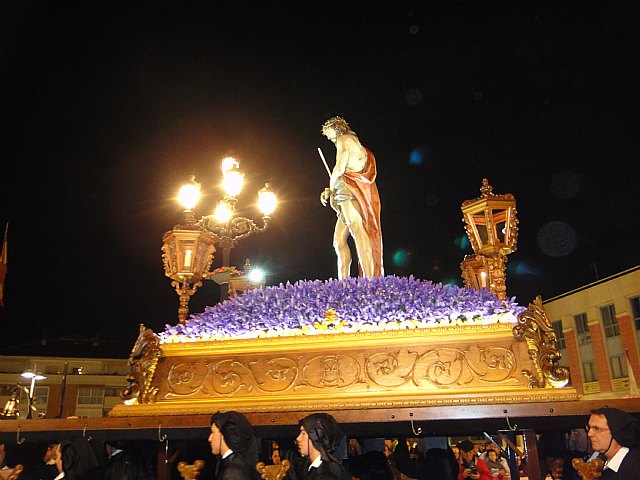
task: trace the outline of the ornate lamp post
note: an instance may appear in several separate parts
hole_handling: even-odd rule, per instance
[[[172,285],[179,296],[180,305],[178,311],[179,323],[185,323],[188,313],[188,303],[191,297],[202,284],[202,277],[209,269],[213,260],[215,238],[199,227],[196,223],[193,209],[199,195],[199,185],[193,182],[182,187],[178,198],[185,208],[185,225],[177,225],[163,236],[162,256],[165,270],[165,275],[172,279]]]
[[[34,400],[35,382],[37,381],[46,379],[47,377],[35,372],[27,371],[21,374],[23,378],[26,378],[32,380],[28,392],[28,409],[26,419],[31,419],[33,410],[35,410],[34,404]]]
[[[239,163],[232,157],[227,157],[222,161],[223,185],[225,196],[217,205],[213,215],[204,216],[196,223],[203,229],[213,236],[222,252],[222,266],[229,266],[231,250],[236,246],[238,241],[251,235],[256,232],[261,232],[267,229],[271,215],[275,209],[277,202],[275,194],[268,183],[258,192],[258,207],[262,214],[263,226],[258,226],[253,220],[235,215],[237,197],[242,190],[243,182],[243,175],[239,170]]]
[[[181,188],[178,198],[184,208],[185,216],[185,226],[179,225],[172,230],[166,233],[163,239],[163,257],[166,276],[172,278],[172,284],[180,297],[179,318],[180,323],[184,323],[187,317],[189,299],[202,284],[202,278],[210,269],[216,244],[222,252],[222,266],[229,266],[231,249],[236,246],[238,241],[256,232],[262,232],[268,228],[268,222],[276,206],[276,198],[268,183],[258,193],[258,206],[263,215],[263,225],[259,226],[253,221],[245,217],[235,216],[235,209],[243,184],[243,175],[239,170],[239,163],[232,157],[226,157],[222,162],[224,198],[218,202],[214,214],[196,219],[193,209],[197,203],[200,193],[200,185],[193,181]]]
[[[481,197],[463,202],[461,208],[466,231],[475,254],[466,256],[461,264],[462,276],[465,282],[465,286],[478,289],[485,288],[494,293],[502,300],[506,299],[505,265],[507,261],[507,255],[516,250],[518,231],[516,213],[516,201],[512,194],[495,195],[487,179],[483,179],[481,190]]]

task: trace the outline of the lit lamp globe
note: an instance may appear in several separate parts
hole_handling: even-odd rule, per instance
[[[226,175],[226,173],[235,168],[239,168],[239,162],[233,157],[229,156],[224,158],[221,163],[221,167],[223,175]]]
[[[220,223],[226,223],[230,221],[233,215],[233,211],[229,204],[224,201],[220,201],[216,207],[214,214],[215,219]]]
[[[243,185],[244,175],[240,173],[238,168],[239,166],[238,162],[236,162],[232,166],[225,171],[225,167],[223,166],[223,188],[226,194],[231,197],[235,197],[239,195],[242,189]],[[224,159],[222,164],[224,165]]]
[[[258,205],[261,212],[265,218],[269,218],[275,210],[277,203],[276,195],[270,188],[270,184],[266,183],[264,187],[258,192]]]
[[[194,207],[198,203],[200,196],[200,185],[192,179],[192,182],[184,185],[180,188],[178,195],[178,201],[183,206],[188,226],[193,226],[196,221],[193,211]]]
[[[178,195],[178,199],[182,206],[187,210],[192,210],[198,202],[200,194],[200,185],[196,183],[190,183],[182,186],[180,190]]]

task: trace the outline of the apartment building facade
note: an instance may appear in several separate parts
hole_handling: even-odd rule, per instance
[[[4,407],[18,385],[20,389],[20,418],[25,418],[28,410],[28,397],[32,381],[21,374],[27,372],[47,377],[34,382],[33,393],[34,405],[38,411],[32,413],[34,419],[40,415],[49,418],[66,418],[72,416],[83,418],[105,417],[116,404],[120,403],[120,391],[127,386],[126,377],[128,373],[127,359],[111,359],[48,357],[0,356],[0,409]]]
[[[636,378],[640,381],[639,343],[640,339],[640,265],[593,283],[542,302],[557,337],[557,344],[563,356],[560,364],[570,368],[572,384],[581,395],[600,394],[615,394],[624,395],[637,390]]]

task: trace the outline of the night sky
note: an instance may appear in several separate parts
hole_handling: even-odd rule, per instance
[[[208,214],[221,195],[219,161],[233,153],[247,177],[237,213],[258,220],[255,195],[267,180],[278,194],[279,204],[268,231],[244,240],[232,251],[232,263],[241,266],[246,258],[268,271],[267,284],[337,276],[331,240],[336,216],[318,200],[329,181],[316,149],[320,146],[332,166],[336,148],[320,134],[320,126],[329,116],[342,115],[377,157],[386,273],[461,284],[459,263],[470,250],[459,205],[478,196],[483,177],[488,178],[496,193],[516,196],[520,231],[518,247],[507,263],[507,293],[525,305],[539,294],[546,299],[640,264],[638,94],[640,75],[637,5],[614,2],[566,2],[544,8],[541,2],[368,2],[366,7],[350,2],[237,2],[241,7],[208,2],[116,2],[4,1],[0,3],[0,79],[2,167],[0,171],[0,228],[9,222],[9,244],[0,354],[51,353],[65,354],[128,355],[141,322],[157,331],[177,321],[178,298],[164,274],[160,251],[163,233],[183,219],[174,195],[193,174],[208,196],[196,208],[198,215]],[[218,301],[217,287],[209,281],[190,301],[192,314]]]

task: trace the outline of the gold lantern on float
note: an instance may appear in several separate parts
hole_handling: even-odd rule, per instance
[[[466,255],[461,265],[463,279],[467,287],[479,289],[484,288],[494,293],[502,300],[506,300],[506,269],[507,255],[516,250],[518,231],[516,213],[516,201],[512,194],[495,195],[493,189],[485,177],[480,190],[482,195],[478,198],[464,201],[461,206],[465,228],[475,255]]]
[[[172,279],[172,285],[179,296],[180,305],[178,311],[179,323],[185,323],[188,313],[188,305],[190,298],[202,284],[202,278],[209,269],[213,260],[215,238],[197,225],[192,209],[196,202],[199,195],[199,185],[193,182],[181,188],[179,198],[185,209],[185,225],[177,225],[163,236],[162,256],[165,270],[165,275]]]

